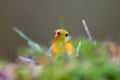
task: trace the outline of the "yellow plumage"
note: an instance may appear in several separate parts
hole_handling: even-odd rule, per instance
[[[50,48],[50,50],[49,50],[53,57],[54,56],[55,56],[59,54],[60,53],[66,53],[71,55],[72,53],[73,55],[73,50],[74,52],[73,47],[70,41],[70,37],[68,32],[66,30],[62,29],[57,29],[55,32],[55,33],[52,44]]]

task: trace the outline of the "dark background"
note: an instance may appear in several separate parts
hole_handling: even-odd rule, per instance
[[[59,24],[61,16],[63,19],[64,17],[64,22],[67,27],[67,29],[74,39],[76,36],[86,35],[81,20],[85,19],[93,37],[96,39],[101,40],[108,40],[106,39],[113,40],[119,42],[120,38],[119,31],[120,33],[120,0],[0,0],[0,58],[4,58],[14,60],[15,58],[16,49],[20,46],[26,43],[26,42],[13,31],[12,28],[14,26],[18,27],[20,29],[32,39],[37,42],[43,45],[50,45],[49,42],[52,39],[53,35],[55,29],[59,28]]]

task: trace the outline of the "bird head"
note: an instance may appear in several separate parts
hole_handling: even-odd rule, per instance
[[[54,40],[67,41],[69,41],[71,37],[70,36],[69,34],[66,30],[62,29],[58,29],[55,31]]]

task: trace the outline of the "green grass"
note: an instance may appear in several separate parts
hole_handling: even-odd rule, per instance
[[[38,68],[39,72],[35,77],[30,77],[33,75],[28,71],[30,71],[28,66],[25,66],[24,64],[18,68],[20,69],[15,71],[20,74],[15,75],[17,76],[24,79],[19,79],[22,80],[26,80],[26,78],[30,80],[30,79],[33,80],[119,80],[120,78],[120,70],[118,65],[114,63],[111,62],[108,56],[109,56],[109,53],[107,47],[103,44],[99,42],[95,41],[90,41],[86,38],[79,38],[74,40],[73,39],[72,44],[75,46],[73,47],[77,47],[79,41],[81,41],[81,45],[79,51],[79,56],[75,57],[64,56],[60,56],[52,59],[47,57],[45,58],[48,58],[48,63],[47,65],[39,64],[35,63],[37,64],[33,67],[35,68],[38,66],[43,66]],[[32,58],[34,55],[38,55],[35,53],[34,52]],[[23,70],[24,71],[19,71],[19,70]],[[25,68],[24,70],[23,65]],[[34,62],[36,60],[35,58]],[[31,69],[35,70],[33,68]],[[34,59],[33,57],[32,59]]]
[[[46,48],[45,50],[44,47],[40,46],[42,51],[36,51],[38,50],[34,48],[29,46],[24,46],[20,48],[19,47],[18,54],[19,52],[18,56],[27,55],[31,57],[31,61],[32,60],[36,63],[28,63],[25,61],[18,60],[17,65],[18,66],[14,69],[14,73],[13,73],[17,79],[18,80],[120,80],[120,70],[119,65],[114,62],[112,62],[108,56],[110,54],[106,46],[107,44],[96,41],[90,41],[86,38],[77,38],[73,40],[72,39],[72,43],[75,48],[77,48],[78,42],[81,41],[81,45],[79,51],[79,56],[75,57],[65,56],[62,54],[62,55],[55,58],[45,56],[46,55],[42,54],[46,52]],[[41,64],[39,63],[39,59],[41,55],[41,58],[45,57],[47,64],[42,64],[46,62],[44,62]],[[2,66],[2,61],[1,64]],[[4,66],[4,61],[3,64]],[[5,65],[7,66],[6,63]]]

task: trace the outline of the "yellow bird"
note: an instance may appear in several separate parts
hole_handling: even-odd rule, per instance
[[[74,53],[74,50],[72,45],[70,41],[70,37],[68,32],[66,30],[62,29],[57,29],[55,32],[52,44],[48,51],[47,50],[47,55],[56,56],[61,53],[66,53],[70,55]]]

